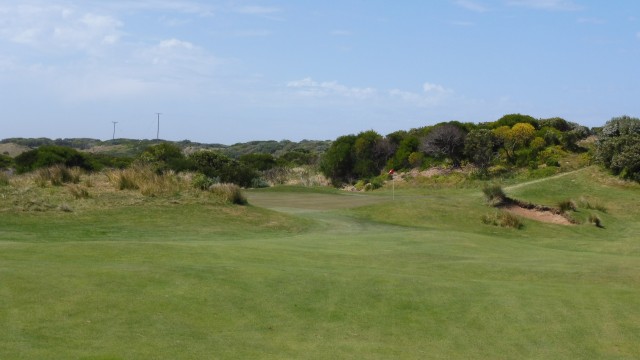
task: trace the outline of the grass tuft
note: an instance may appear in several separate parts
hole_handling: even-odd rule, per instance
[[[73,185],[68,188],[71,195],[76,199],[86,199],[90,197],[89,193],[87,189],[81,186],[77,185]]]
[[[496,206],[504,203],[507,197],[504,191],[500,185],[494,184],[490,184],[492,185],[487,185],[483,188],[483,192],[487,201],[492,205]]]
[[[565,213],[571,211],[576,211],[577,207],[574,201],[570,200],[564,200],[560,202],[559,201],[558,206],[560,212]]]
[[[594,214],[590,214],[588,218],[589,223],[593,224],[597,227],[601,228],[605,228],[604,227],[600,218],[600,217]]]
[[[498,211],[492,214],[488,214],[483,215],[481,219],[484,224],[511,228],[518,229],[522,228],[522,224],[517,216],[507,211]]]
[[[220,198],[224,203],[242,205],[246,205],[248,202],[241,190],[240,187],[234,184],[221,183],[212,185],[209,190]]]

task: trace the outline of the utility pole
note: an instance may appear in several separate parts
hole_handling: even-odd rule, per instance
[[[112,120],[113,126],[113,135],[112,140],[116,139],[115,138],[116,124],[119,122],[113,121]]]
[[[161,113],[156,113],[157,115],[157,140],[159,140],[159,133],[160,121],[160,117]]]

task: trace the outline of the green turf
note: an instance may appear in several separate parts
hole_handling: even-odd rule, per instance
[[[569,227],[525,221],[522,230],[506,229],[481,224],[480,216],[494,210],[484,205],[481,189],[396,189],[395,201],[387,189],[369,195],[285,188],[248,192],[251,207],[211,206],[204,204],[143,204],[80,212],[2,213],[0,219],[0,359],[523,359],[635,359],[640,357],[640,263],[639,186],[621,184],[592,169],[504,190],[511,196],[543,204],[583,197],[606,208],[606,212],[580,208],[577,213],[597,212],[606,227],[601,229],[587,224]]]

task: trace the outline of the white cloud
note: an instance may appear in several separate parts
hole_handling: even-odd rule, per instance
[[[241,14],[246,15],[262,17],[270,20],[281,21],[284,19],[281,17],[282,9],[275,7],[271,7],[252,5],[247,5],[245,6],[231,7],[230,11]]]
[[[77,8],[57,5],[14,5],[0,7],[0,38],[4,39],[17,44],[26,45],[37,48],[41,50],[72,49],[89,52],[95,52],[105,45],[112,45],[118,42],[122,34],[120,28],[124,25],[119,20],[110,16],[81,10]]]
[[[398,98],[404,101],[409,102],[422,107],[429,107],[439,105],[442,103],[453,94],[453,90],[448,89],[441,85],[426,82],[422,85],[423,90],[421,93],[406,91],[398,89],[393,89],[389,91],[389,95],[393,98]]]
[[[529,8],[534,9],[554,11],[577,11],[582,9],[582,7],[578,5],[571,0],[507,0],[507,4],[511,6],[517,6]]]
[[[461,7],[470,11],[481,13],[487,12],[488,11],[487,7],[477,2],[469,0],[456,0],[455,4]]]
[[[306,78],[299,80],[291,81],[287,83],[287,87],[294,89],[301,95],[311,97],[320,97],[337,96],[350,98],[363,99],[369,98],[373,96],[377,93],[376,89],[368,87],[366,88],[348,87],[335,81],[323,82],[317,82],[310,78]]]

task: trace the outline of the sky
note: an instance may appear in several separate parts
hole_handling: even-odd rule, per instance
[[[604,125],[610,118],[623,115],[640,116],[640,0],[268,0],[102,0],[0,0],[0,139],[15,137],[80,138],[110,139],[115,138],[156,139],[177,140],[227,144],[256,140],[328,140],[373,129],[382,135],[452,120],[477,123],[496,120],[505,114],[520,113],[539,118],[558,117],[590,127]]]

